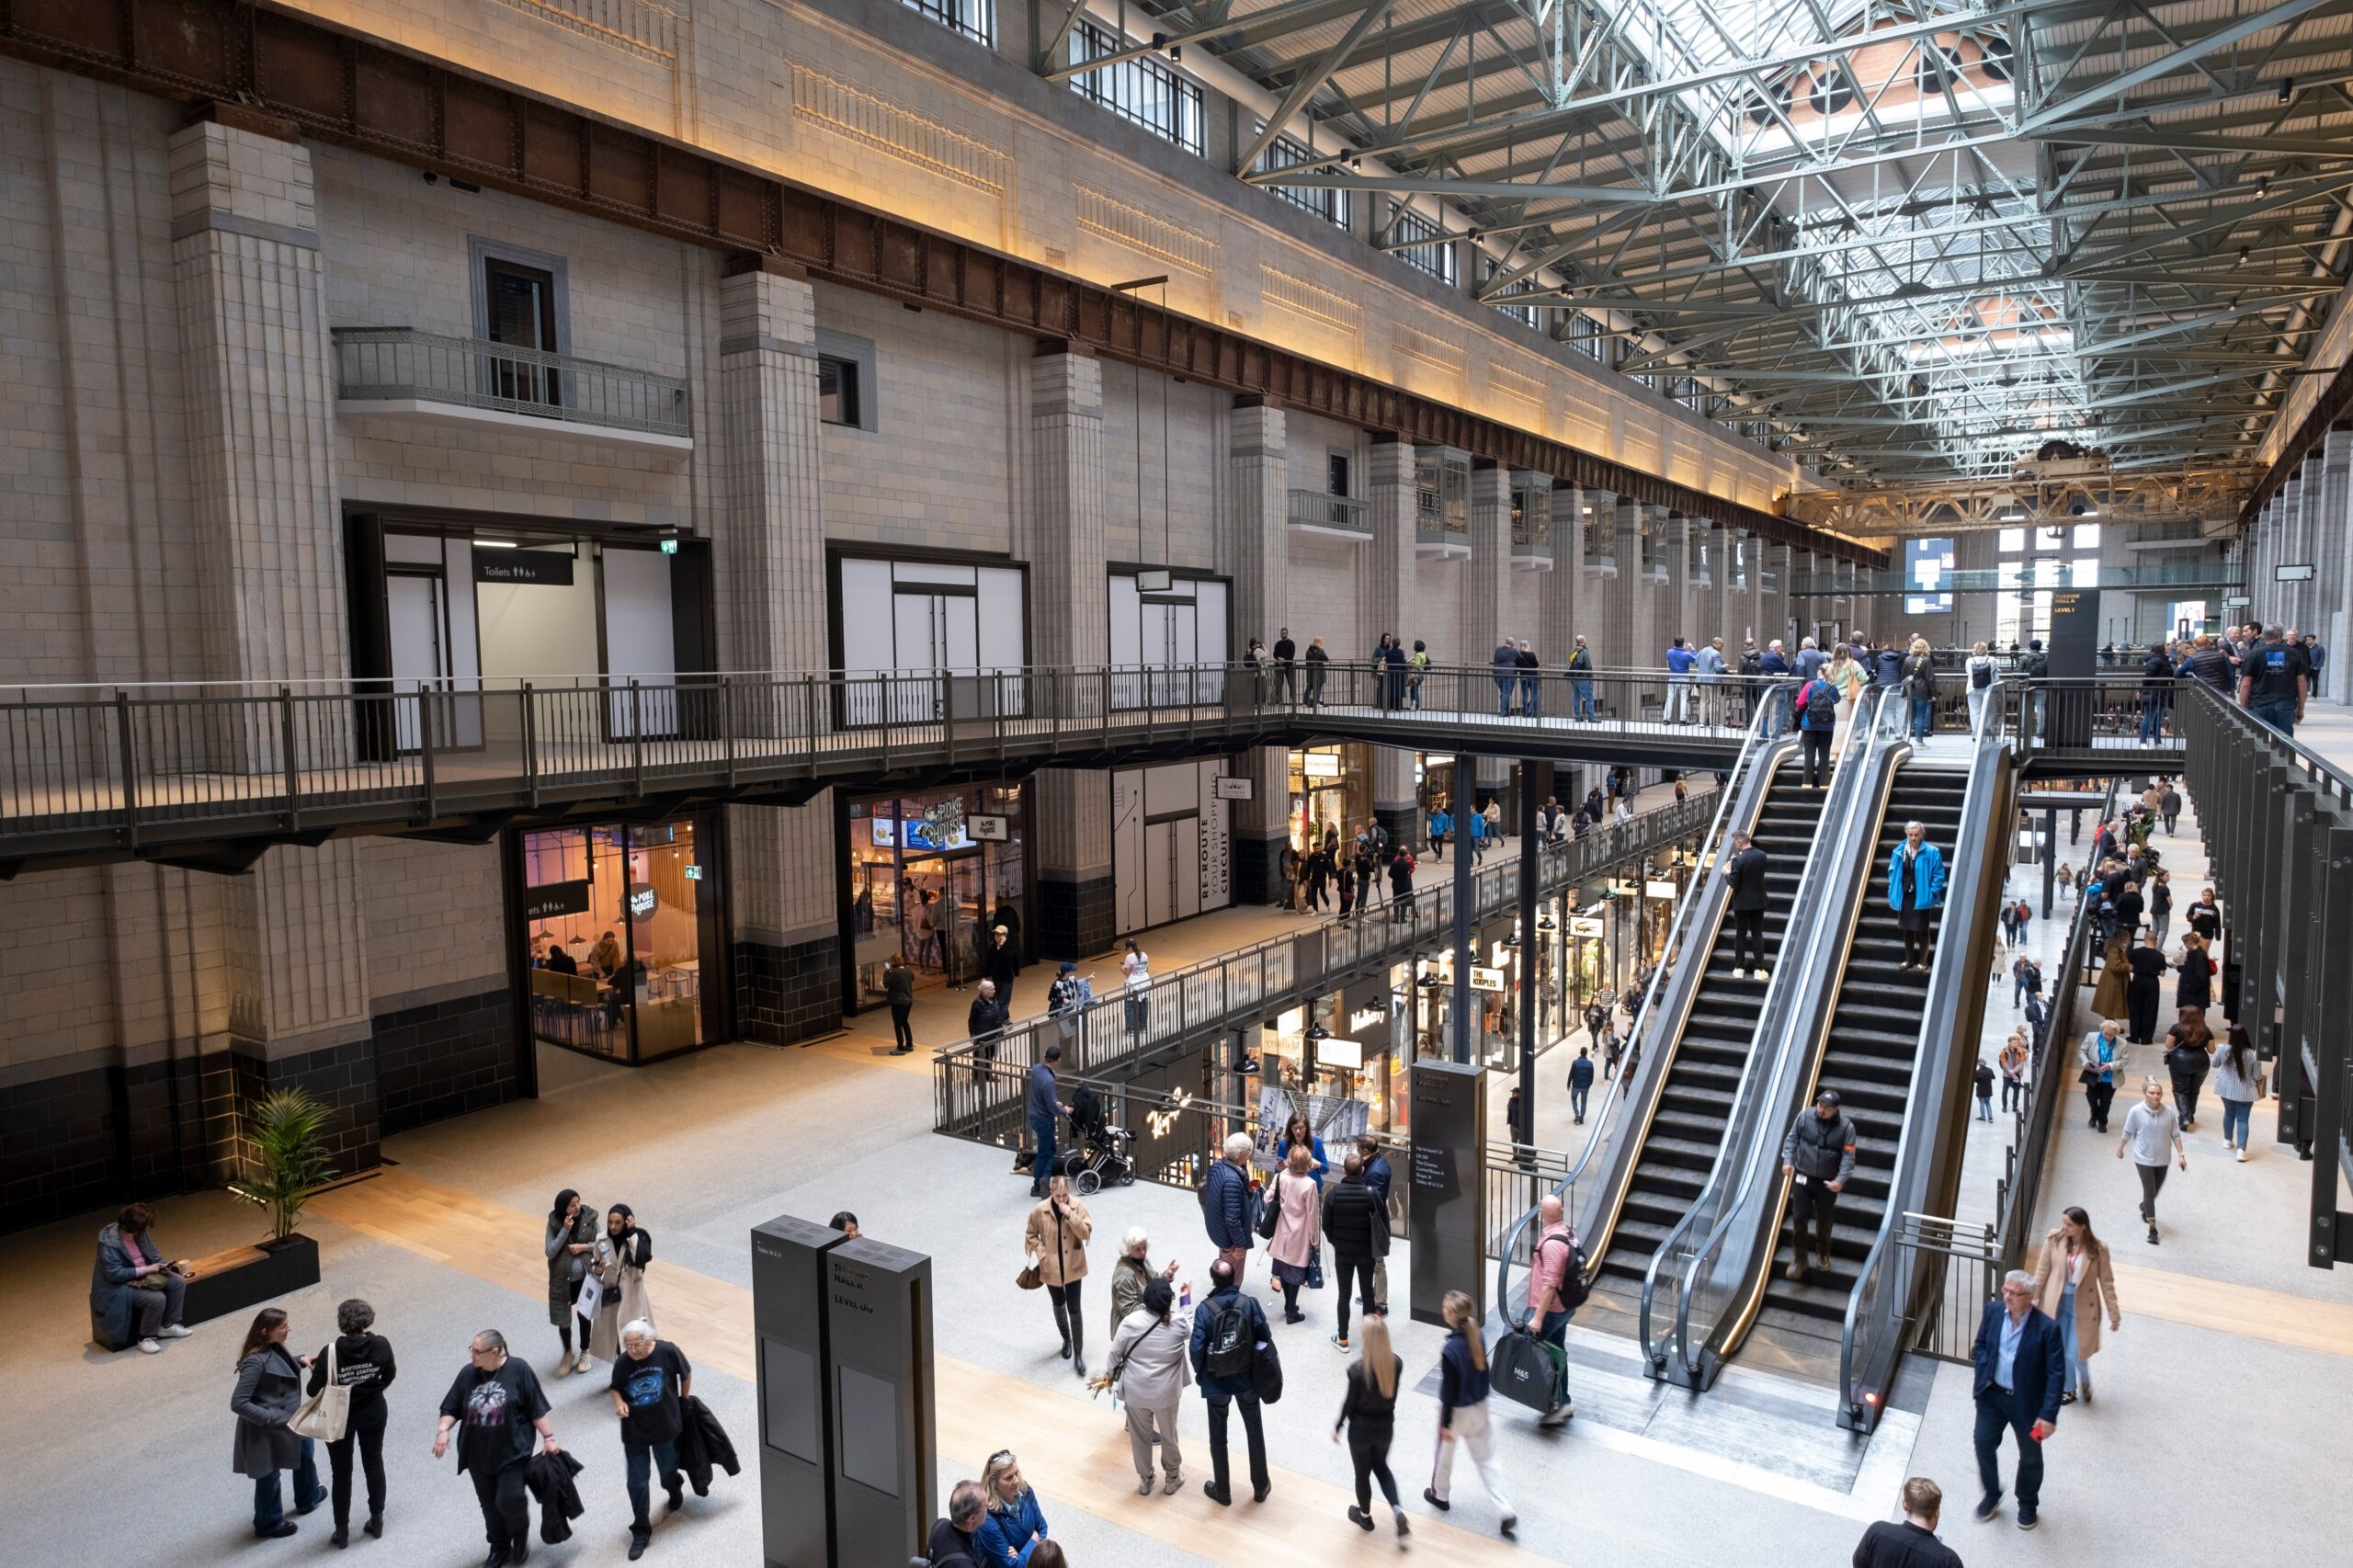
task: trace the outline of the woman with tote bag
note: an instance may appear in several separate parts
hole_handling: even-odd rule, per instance
[[[598,1240],[587,1278],[583,1281],[583,1301],[586,1301],[592,1288],[597,1292],[592,1315],[590,1351],[597,1358],[610,1364],[620,1354],[620,1326],[639,1319],[654,1323],[654,1314],[642,1275],[652,1257],[651,1234],[636,1224],[632,1210],[626,1204],[616,1204],[608,1211],[606,1234]]]
[[[290,1325],[283,1309],[265,1308],[256,1314],[243,1343],[230,1406],[238,1418],[233,1454],[234,1469],[254,1483],[254,1532],[258,1539],[279,1539],[295,1535],[297,1527],[286,1516],[278,1473],[295,1471],[295,1514],[306,1514],[317,1506],[322,1492],[317,1476],[313,1438],[297,1434],[290,1426],[301,1403],[300,1365],[285,1346]]]
[[[310,1397],[291,1425],[298,1433],[325,1442],[330,1464],[335,1546],[347,1545],[355,1447],[367,1483],[368,1515],[363,1528],[369,1537],[381,1537],[386,1488],[381,1448],[388,1413],[383,1394],[397,1373],[390,1342],[370,1332],[375,1315],[369,1301],[355,1298],[341,1302],[336,1312],[339,1335],[312,1361],[308,1390]],[[305,1420],[315,1411],[315,1428]]]

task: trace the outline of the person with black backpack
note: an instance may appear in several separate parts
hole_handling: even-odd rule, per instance
[[[1831,753],[1839,699],[1836,687],[1817,674],[1802,685],[1797,695],[1799,735],[1802,756],[1802,776],[1803,789],[1826,788],[1829,778]]]
[[[1222,1506],[1232,1503],[1227,1437],[1230,1413],[1238,1404],[1246,1438],[1254,1502],[1264,1502],[1271,1489],[1261,1415],[1260,1361],[1274,1362],[1271,1328],[1256,1298],[1241,1292],[1233,1266],[1222,1256],[1211,1266],[1211,1293],[1195,1314],[1189,1351],[1195,1376],[1208,1406],[1212,1479],[1203,1494]]]
[[[1324,1233],[1333,1250],[1337,1289],[1337,1327],[1332,1342],[1344,1351],[1349,1348],[1350,1283],[1353,1278],[1358,1284],[1363,1315],[1369,1321],[1379,1316],[1374,1280],[1374,1259],[1387,1252],[1390,1237],[1384,1200],[1375,1198],[1364,1181],[1364,1159],[1353,1151],[1346,1158],[1342,1178],[1323,1197],[1322,1216]]]

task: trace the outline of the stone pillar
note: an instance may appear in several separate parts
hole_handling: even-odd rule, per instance
[[[1481,460],[1473,465],[1469,499],[1469,523],[1472,554],[1466,570],[1461,574],[1459,627],[1464,662],[1485,662],[1502,638],[1533,640],[1532,629],[1507,623],[1506,606],[1509,599],[1511,567],[1509,472],[1492,460]]]
[[[326,315],[311,156],[291,125],[225,105],[169,141],[175,277],[196,544],[191,563],[210,678],[257,687],[347,679],[350,672],[342,525],[334,466],[334,361]],[[217,1155],[216,1165],[244,1169],[243,1115],[266,1093],[300,1086],[334,1108],[328,1158],[340,1173],[375,1165],[380,1123],[358,843],[340,838],[313,848],[275,848],[225,889],[222,912],[231,1069],[225,1123],[237,1142]],[[222,765],[267,771],[286,765],[276,729],[251,723],[222,745]],[[348,758],[348,738],[336,725],[301,725],[296,744],[302,767],[332,766]]]
[[[1284,630],[1280,619],[1290,613],[1288,513],[1289,465],[1285,412],[1261,396],[1238,397],[1229,425],[1230,502],[1223,552],[1240,638],[1260,635],[1271,650]],[[1281,852],[1287,842],[1287,759],[1283,747],[1256,747],[1232,760],[1228,772],[1253,779],[1253,799],[1233,803],[1231,813],[1234,899],[1237,903],[1275,903],[1282,899]],[[1303,652],[1305,639],[1293,639]],[[1278,695],[1269,680],[1269,698]]]
[[[1368,646],[1381,631],[1406,625],[1410,619],[1405,600],[1415,580],[1417,484],[1415,447],[1389,433],[1378,433],[1371,449],[1370,494],[1372,534],[1369,563],[1370,634],[1362,640]],[[1422,835],[1415,824],[1413,756],[1401,747],[1375,746],[1372,798],[1376,812],[1397,843],[1420,844]],[[1336,659],[1362,660],[1363,649],[1336,652]],[[1359,687],[1370,700],[1370,689]]]
[[[2321,577],[2319,547],[2325,511],[2325,446],[2313,449],[2300,469],[2302,478],[2292,536],[2291,562],[2313,567],[2313,578],[2289,585],[2287,614],[2298,631],[2313,631],[2325,608],[2318,592]]]
[[[1550,538],[1552,569],[1545,574],[1540,588],[1538,619],[1534,639],[1538,654],[1547,670],[1559,671],[1572,653],[1574,636],[1578,630],[1583,582],[1583,536],[1580,493],[1574,488],[1552,485],[1550,474],[1526,475],[1540,485],[1550,485]]]
[[[2341,705],[2353,700],[2353,664],[2343,657],[2348,633],[2353,631],[2353,430],[2333,429],[2325,436],[2319,485],[2321,498],[2314,540],[2316,623],[2306,629],[2318,634],[2330,657],[2321,675],[2320,697]]]
[[[1100,365],[1091,354],[1066,343],[1049,340],[1031,361],[1029,462],[1032,506],[1031,584],[1032,664],[1047,667],[1086,668],[1105,665],[1109,657]],[[1038,949],[1040,957],[1075,958],[1109,948],[1115,929],[1108,778],[1099,771],[1049,768],[1034,776],[1032,800],[1039,886]],[[1064,716],[1095,717],[1102,688],[1084,681],[1051,694],[1051,704]]]
[[[722,669],[791,674],[824,670],[829,663],[819,403],[813,290],[800,269],[768,257],[750,256],[731,259],[720,290],[718,463],[722,486],[713,532]],[[737,1028],[744,1040],[768,1044],[791,1043],[836,1028],[846,1010],[837,884],[838,850],[831,790],[801,806],[738,805],[727,809]],[[754,734],[780,732],[796,718],[757,696],[731,705],[737,723]],[[813,722],[830,726],[828,705],[819,705]]]
[[[1727,663],[1736,668],[1745,638],[1753,635],[1757,620],[1758,570],[1755,556],[1757,546],[1753,532],[1740,528],[1728,528],[1722,531],[1723,564],[1726,581],[1722,619]]]
[[[1679,635],[1690,647],[1697,635],[1696,588],[1693,581],[1695,519],[1676,512],[1666,513],[1656,539],[1657,554],[1665,574],[1665,587],[1659,597],[1661,618],[1654,641],[1660,644],[1657,656],[1663,659],[1665,647]]]
[[[1597,665],[1619,668],[1638,665],[1637,640],[1656,629],[1648,622],[1653,595],[1643,547],[1644,526],[1643,508],[1637,503],[1620,501],[1613,511],[1612,554],[1617,575],[1605,585],[1601,636],[1594,640]]]

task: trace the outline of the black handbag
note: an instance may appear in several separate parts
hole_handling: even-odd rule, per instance
[[[1262,1239],[1271,1240],[1276,1233],[1280,1218],[1279,1187],[1280,1174],[1275,1176],[1272,1188],[1262,1201],[1256,1227],[1256,1233]]]
[[[1491,1388],[1519,1404],[1548,1416],[1558,1408],[1562,1369],[1566,1363],[1563,1352],[1524,1329],[1509,1331],[1498,1337],[1488,1358]]]
[[[1278,1351],[1271,1337],[1254,1346],[1250,1373],[1253,1392],[1262,1405],[1279,1403],[1283,1393],[1283,1373]]]

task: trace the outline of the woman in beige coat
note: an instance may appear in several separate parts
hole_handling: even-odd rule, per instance
[[[1062,1357],[1074,1361],[1075,1373],[1083,1379],[1086,1372],[1083,1344],[1082,1285],[1087,1271],[1086,1246],[1091,1236],[1091,1219],[1084,1203],[1070,1194],[1066,1176],[1058,1173],[1049,1179],[1047,1196],[1029,1211],[1025,1235],[1025,1252],[1033,1261],[1050,1295],[1056,1323],[1063,1335]]]
[[[2078,1206],[2063,1210],[2061,1224],[2047,1234],[2031,1282],[2038,1307],[2056,1321],[2064,1340],[2066,1376],[2063,1403],[2091,1400],[2087,1361],[2099,1348],[2103,1311],[2111,1330],[2121,1326],[2109,1248],[2093,1234],[2086,1211]]]
[[[616,1204],[608,1211],[605,1235],[598,1239],[589,1269],[602,1283],[602,1299],[592,1323],[587,1351],[607,1363],[616,1362],[620,1352],[620,1326],[641,1318],[650,1324],[654,1316],[642,1278],[652,1257],[651,1234],[636,1224],[632,1210],[627,1204]]]

